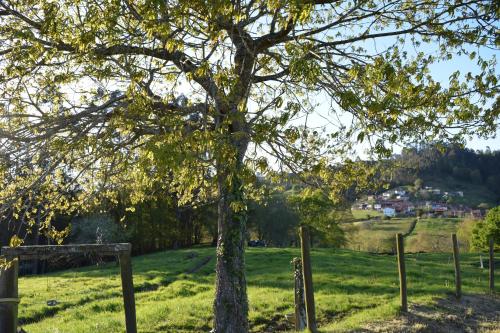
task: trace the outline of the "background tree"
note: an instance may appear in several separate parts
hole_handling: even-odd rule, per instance
[[[493,238],[496,249],[500,244],[500,206],[497,207],[490,209],[485,217],[484,221],[475,224],[474,228],[472,231],[472,244],[475,249],[487,249],[489,245],[489,239]]]
[[[0,116],[1,155],[15,160],[24,157],[35,164],[50,156],[47,170],[68,169],[83,189],[71,207],[92,207],[104,196],[116,201],[118,186],[135,187],[133,202],[141,202],[157,179],[170,175],[173,181],[163,185],[176,194],[180,203],[209,201],[215,195],[218,203],[218,236],[215,313],[215,332],[248,332],[248,307],[244,269],[244,240],[246,220],[246,198],[254,193],[252,185],[256,169],[265,172],[272,168],[314,171],[327,178],[335,193],[347,194],[351,178],[332,175],[331,163],[348,162],[355,144],[363,143],[373,152],[387,156],[393,143],[410,140],[459,139],[468,133],[486,135],[495,129],[499,106],[491,102],[498,90],[494,61],[481,57],[482,47],[497,49],[498,9],[497,1],[369,1],[328,0],[152,1],[0,0],[0,99],[3,104]],[[35,169],[13,182],[3,181],[1,197],[3,206],[18,215],[29,213],[24,203],[15,200],[50,181],[47,171]],[[447,84],[441,84],[430,74],[430,64],[451,59],[457,54],[478,62],[478,73],[454,73]],[[314,114],[321,116],[320,124],[311,123]],[[8,164],[2,164],[3,172],[10,170]],[[57,192],[45,199],[57,198]]]
[[[298,216],[300,223],[311,227],[314,235],[321,239],[319,243],[331,245],[337,247],[344,246],[347,242],[344,231],[339,226],[338,222],[346,217],[344,211],[336,211],[339,207],[335,205],[321,189],[306,188],[300,192],[289,196],[287,200]]]
[[[414,182],[414,184],[413,189],[414,193],[418,193],[422,188],[423,184],[423,180],[419,178],[417,178]]]
[[[289,246],[293,243],[297,243],[296,229],[299,224],[299,219],[287,201],[286,195],[282,193],[276,193],[263,199],[259,202],[252,201],[249,203],[248,216],[248,225],[250,229],[255,231],[258,239],[263,240],[270,246],[279,246],[277,247]]]

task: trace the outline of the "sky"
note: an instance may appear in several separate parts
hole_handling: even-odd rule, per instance
[[[490,147],[491,150],[500,150],[500,130],[497,130],[497,133],[496,138],[486,139],[473,138],[467,142],[467,148],[473,149],[476,150],[483,150],[487,147]]]
[[[434,63],[430,67],[430,72],[434,79],[440,82],[443,87],[447,87],[450,75],[458,70],[463,74],[470,72],[474,75],[480,74],[480,71],[476,63],[477,60],[472,60],[466,55],[459,56],[455,55],[451,60]],[[484,150],[488,147],[492,150],[500,150],[500,120],[497,120],[497,132],[489,138],[481,138],[474,136],[466,138],[466,147],[475,150]],[[500,60],[500,51],[496,50],[492,50],[484,47],[478,48],[468,46],[467,51],[475,51],[478,55],[487,60],[493,57],[498,61]],[[427,54],[434,54],[437,50],[437,44],[422,44],[421,49],[416,50],[412,44],[407,43],[403,49],[409,53],[415,55],[417,51],[422,51]],[[393,43],[393,39],[379,40],[362,45],[369,50],[376,51],[382,50]],[[324,124],[324,118],[318,116],[312,123]],[[394,153],[401,151],[402,146],[394,146]],[[498,77],[500,77],[500,69],[497,64],[495,71]],[[326,114],[327,111],[320,107],[319,114]],[[357,154],[364,156],[362,149],[357,149]]]
[[[471,71],[474,75],[478,73],[477,67],[473,66],[474,63],[466,56],[452,58],[452,61],[438,63],[431,66],[431,70],[434,77],[439,80],[444,84],[446,83],[450,74],[459,69],[462,73]],[[467,140],[466,147],[475,150],[484,150],[487,146],[492,150],[500,150],[500,122],[498,122],[499,125],[495,137],[486,139],[475,137],[470,138]],[[499,51],[482,48],[476,50],[478,54],[489,60],[492,57],[496,57],[497,61],[500,60],[500,53]],[[497,75],[500,75],[500,69],[497,64],[496,69]]]

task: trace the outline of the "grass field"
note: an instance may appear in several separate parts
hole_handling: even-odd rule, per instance
[[[407,250],[413,252],[421,251],[434,252],[450,251],[451,241],[451,234],[458,232],[458,227],[462,219],[454,218],[431,218],[429,219],[423,219],[419,220],[413,232],[407,239],[408,244],[407,246]]]
[[[348,236],[349,243],[347,247],[350,249],[363,251],[376,252],[389,252],[394,247],[395,233],[406,233],[408,230],[414,218],[393,218],[390,220],[375,219],[350,223],[342,224],[343,229],[348,230]]]
[[[374,217],[382,217],[383,215],[383,213],[379,211],[375,210],[360,210],[352,209],[351,212],[355,220],[356,219],[368,219]]]
[[[124,318],[117,265],[107,264],[100,267],[90,267],[55,273],[45,276],[20,278],[20,320],[28,333],[42,333],[124,332]],[[357,328],[370,321],[395,317],[398,313],[398,278],[395,256],[376,255],[346,250],[314,249],[312,253],[317,315],[321,332],[345,331]],[[194,274],[183,274],[214,253],[214,248],[169,251],[133,258],[138,322],[139,331],[143,333],[170,332],[208,332],[211,328],[214,273],[214,258]],[[299,249],[250,248],[247,252],[247,276],[252,332],[279,332],[292,330],[292,323],[285,319],[285,315],[293,313],[293,282],[290,262],[293,257],[299,255]],[[409,254],[407,261],[409,297],[410,303],[433,304],[436,299],[453,292],[453,268],[450,254]],[[468,254],[462,256],[462,276],[464,293],[484,293],[487,289],[487,271],[478,268],[478,255]],[[48,307],[45,301],[54,299],[60,303],[56,306]]]
[[[407,233],[415,217],[408,218],[393,218],[390,220],[384,220],[374,219],[342,224],[342,226],[348,233],[349,244],[346,246],[350,249],[373,252],[390,252],[394,249],[395,243],[395,233]],[[450,239],[452,233],[457,233],[462,219],[456,218],[426,218],[419,220],[414,229],[407,238],[406,250],[410,252],[445,252],[450,251],[451,242]],[[466,239],[461,239],[462,235],[458,235],[460,243],[465,243]]]

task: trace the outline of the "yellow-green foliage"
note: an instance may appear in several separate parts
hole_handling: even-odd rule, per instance
[[[474,249],[485,249],[489,247],[489,243],[492,238],[495,248],[500,248],[500,206],[498,206],[489,210],[484,220],[476,224],[472,232],[472,241]]]

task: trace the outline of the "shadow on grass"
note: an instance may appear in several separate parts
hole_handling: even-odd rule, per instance
[[[395,320],[374,322],[367,325],[362,329],[355,331],[364,333],[381,332],[463,332],[495,331],[500,328],[500,296],[471,294],[465,295],[459,300],[452,296],[436,299],[434,305],[428,305],[412,304],[407,314],[402,315]]]
[[[119,292],[110,292],[103,294],[96,294],[91,297],[87,296],[75,302],[61,303],[53,307],[45,306],[39,310],[35,311],[29,316],[23,316],[19,317],[19,324],[24,325],[33,324],[41,321],[47,318],[53,317],[60,312],[71,308],[85,305],[92,302],[121,297],[122,295],[121,291]],[[162,287],[165,287],[177,280],[184,279],[190,274],[196,273],[211,261],[213,257],[209,256],[194,261],[188,268],[183,271],[179,271],[173,276],[164,276],[158,282],[152,282],[146,281],[142,283],[134,285],[134,292],[138,293],[155,291]],[[101,270],[98,275],[104,274]]]

